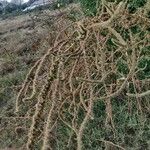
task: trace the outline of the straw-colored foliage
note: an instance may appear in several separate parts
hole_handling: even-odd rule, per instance
[[[127,105],[126,112],[130,114],[135,108],[140,116],[146,116],[149,109],[149,104],[148,99],[150,95],[149,89],[150,85],[148,74],[144,72],[148,65],[140,66],[141,61],[143,58],[147,59],[148,55],[145,56],[144,48],[148,47],[150,43],[150,37],[149,28],[150,20],[146,17],[144,12],[140,10],[133,14],[128,12],[124,3],[120,2],[118,5],[114,4],[111,13],[106,5],[104,7],[101,11],[99,16],[92,17],[87,17],[79,21],[71,22],[67,25],[64,25],[64,19],[57,20],[58,22],[57,26],[61,28],[61,31],[55,33],[56,36],[53,40],[51,46],[43,56],[37,60],[37,61],[30,70],[16,98],[16,117],[21,117],[25,118],[29,121],[27,125],[27,132],[23,135],[27,138],[26,143],[22,148],[30,150],[40,149],[45,150],[54,149],[70,149],[70,148],[79,150],[84,149],[91,149],[86,146],[86,137],[90,139],[90,143],[98,141],[103,145],[104,144],[106,149],[120,149],[124,150],[127,146],[119,141],[116,136],[118,131],[116,127],[116,119],[114,120],[115,109],[120,109],[118,106],[113,107],[113,103],[124,103]],[[101,126],[110,131],[110,136],[114,138],[114,140],[107,139],[95,139],[92,142],[93,137],[90,137],[88,133],[93,134],[94,127],[101,131]],[[98,102],[103,102],[105,112],[102,117],[103,121],[95,119],[102,106],[95,111],[95,107],[100,103]],[[141,79],[140,74],[143,70],[145,77]],[[96,123],[93,128],[88,125],[92,123]],[[131,105],[132,101],[136,102],[134,106]]]

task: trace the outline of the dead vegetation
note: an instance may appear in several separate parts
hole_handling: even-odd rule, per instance
[[[26,76],[22,86],[16,97],[15,110],[12,118],[8,116],[9,124],[16,122],[15,131],[15,135],[23,138],[22,149],[27,149],[31,150],[38,149],[46,150],[51,149],[75,149],[79,150],[84,149],[91,149],[87,146],[86,139],[90,143],[98,142],[99,148],[112,149],[120,149],[124,150],[129,148],[128,142],[124,140],[125,135],[119,139],[119,127],[117,117],[118,109],[125,119],[127,114],[132,117],[134,110],[139,118],[141,118],[141,123],[148,125],[147,120],[150,105],[148,101],[150,94],[149,90],[150,86],[149,77],[148,67],[147,63],[140,65],[142,59],[149,59],[145,48],[150,46],[149,20],[141,10],[135,14],[130,14],[126,9],[124,3],[121,2],[117,5],[114,4],[114,11],[110,13],[109,9],[102,9],[101,15],[91,18],[85,18],[79,21],[73,22],[64,20],[65,15],[63,15],[54,23],[51,29],[55,29],[48,33],[51,40],[49,44],[50,48],[38,59],[31,68]],[[93,133],[94,128],[108,130],[110,135],[105,139],[100,138],[93,141],[93,137],[88,133],[97,137],[95,132]],[[97,120],[97,116],[99,111],[104,111],[99,118],[103,120]],[[124,104],[125,110],[120,110],[119,103]],[[141,77],[141,71],[145,75],[144,77]],[[94,108],[101,103],[100,107]],[[93,128],[88,125],[94,124]],[[146,144],[145,149],[149,148]],[[124,132],[127,133],[129,129]],[[129,132],[133,130],[131,128]]]

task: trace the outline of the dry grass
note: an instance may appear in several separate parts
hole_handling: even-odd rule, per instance
[[[62,121],[73,133],[76,137],[77,144],[76,149],[81,150],[84,146],[82,141],[85,129],[89,121],[94,119],[93,108],[95,103],[100,100],[103,100],[106,106],[106,115],[105,128],[111,128],[115,135],[115,124],[113,120],[112,103],[112,99],[117,97],[125,91],[130,92],[129,85],[133,84],[138,111],[142,114],[143,110],[141,102],[138,95],[138,85],[135,84],[138,80],[137,74],[140,70],[138,64],[142,56],[140,50],[145,46],[147,46],[146,42],[149,38],[149,35],[146,31],[149,21],[145,18],[145,24],[140,24],[143,18],[137,23],[138,15],[130,15],[124,8],[124,4],[120,3],[116,8],[113,14],[106,13],[107,21],[103,21],[103,11],[99,18],[90,19],[90,18],[83,20],[65,28],[57,35],[52,48],[47,51],[44,56],[39,59],[30,71],[18,95],[16,102],[16,113],[19,114],[23,107],[22,103],[27,107],[27,102],[29,102],[26,116],[32,116],[31,125],[28,134],[27,149],[35,149],[36,146],[39,140],[43,143],[41,148],[44,150],[49,149],[56,149],[56,145],[53,145],[52,139],[50,139],[56,135],[54,128],[56,128],[59,121]],[[145,32],[144,40],[142,37],[133,34],[131,28],[135,23],[139,25],[141,29],[141,32]],[[119,72],[118,67],[118,61],[121,60],[127,65],[128,73]],[[123,35],[117,31],[117,27],[120,27],[128,33],[128,38],[124,39]],[[124,148],[111,142],[105,142],[106,147],[118,147],[124,150]],[[123,22],[128,20],[128,16],[132,18],[133,22],[132,24],[126,24],[126,27],[123,26]],[[36,101],[35,109],[32,110],[32,101]],[[108,43],[110,39],[113,41],[112,45]],[[46,68],[45,69],[45,64],[50,67]],[[144,89],[140,88],[141,92]],[[132,95],[128,94],[129,98]],[[32,88],[29,88],[30,84]],[[143,96],[146,96],[144,92]]]
[[[9,124],[8,128],[12,125],[11,129],[7,129],[12,132],[12,129],[16,129],[14,135],[19,136],[22,141],[15,147],[20,147],[31,150],[38,149],[46,150],[51,149],[76,149],[78,150],[95,148],[86,146],[96,142],[102,142],[94,149],[105,147],[105,149],[127,149],[131,147],[125,140],[126,135],[120,133],[121,125],[121,120],[117,121],[116,113],[121,113],[125,119],[126,115],[132,118],[136,114],[141,119],[141,123],[135,125],[140,125],[144,122],[147,126],[147,122],[149,107],[149,101],[148,103],[150,85],[149,81],[149,77],[145,75],[145,78],[140,79],[139,73],[147,68],[147,65],[139,67],[140,61],[144,58],[143,49],[149,46],[150,33],[148,29],[149,21],[144,15],[142,11],[135,14],[129,14],[125,7],[123,2],[118,5],[114,5],[115,11],[111,14],[104,9],[99,16],[92,18],[85,18],[77,22],[72,22],[65,19],[67,15],[61,15],[55,21],[48,36],[51,40],[49,47],[38,59],[31,68],[26,76],[23,84],[16,97],[15,108],[13,115],[3,119],[9,120]],[[102,133],[109,131],[108,139],[99,139],[93,131],[95,128]],[[105,111],[101,118],[103,120],[97,120],[97,116],[100,111]],[[121,99],[124,104],[125,109],[119,106]],[[135,26],[138,26],[139,30],[138,33],[135,33]],[[104,103],[96,109],[95,108],[99,103]],[[93,123],[93,128],[89,127]],[[104,106],[103,110],[99,110]],[[134,101],[134,106],[132,105]]]

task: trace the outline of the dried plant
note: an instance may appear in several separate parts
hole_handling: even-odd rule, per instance
[[[27,76],[25,81],[18,95],[16,102],[16,111],[18,114],[27,107],[23,113],[25,117],[27,115],[33,118],[28,133],[28,140],[26,146],[29,150],[36,149],[37,144],[41,143],[42,150],[56,149],[57,144],[57,132],[56,128],[60,122],[62,123],[72,131],[68,137],[68,147],[73,137],[76,142],[76,149],[80,150],[84,147],[83,138],[86,127],[89,122],[94,119],[93,106],[99,101],[104,101],[106,108],[106,119],[105,124],[106,128],[111,128],[115,135],[115,123],[113,119],[113,110],[112,99],[116,98],[123,95],[129,98],[136,98],[138,111],[142,111],[142,106],[140,98],[146,97],[150,95],[150,91],[142,87],[137,84],[138,81],[144,84],[143,80],[138,79],[138,74],[143,68],[139,68],[138,64],[143,57],[142,48],[148,46],[150,34],[148,30],[149,20],[142,14],[131,14],[127,11],[123,2],[120,2],[118,5],[114,4],[114,12],[110,13],[108,7],[105,3],[106,9],[102,10],[101,15],[91,18],[85,18],[66,27],[64,27],[58,35],[53,43],[52,48],[48,49],[45,55],[40,58],[31,69]],[[122,149],[126,149],[118,145],[108,141],[104,141],[105,144]],[[139,33],[135,34],[132,30],[136,26],[140,27]],[[130,88],[131,85],[134,88]]]

